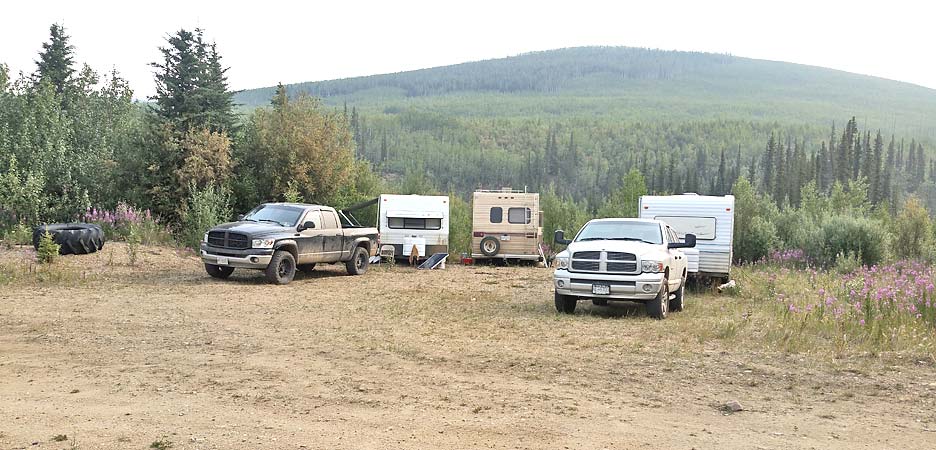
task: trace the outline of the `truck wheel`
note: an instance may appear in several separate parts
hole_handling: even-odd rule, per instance
[[[369,264],[369,256],[367,250],[363,247],[356,247],[350,260],[346,262],[346,269],[349,275],[361,275],[366,272]]]
[[[648,316],[657,319],[664,319],[667,315],[669,303],[668,299],[669,295],[667,279],[668,278],[664,277],[660,291],[654,299],[646,303],[646,309]]]
[[[683,311],[684,307],[684,296],[685,290],[686,280],[684,277],[679,288],[674,294],[674,296],[669,302],[669,311],[675,312],[679,312]]]
[[[273,284],[284,285],[292,281],[295,275],[296,269],[295,259],[292,254],[287,251],[279,250],[274,252],[273,256],[265,271],[266,278]]]
[[[316,265],[315,263],[311,263],[309,264],[303,264],[297,265],[298,270],[306,274],[314,273],[313,272]]]
[[[555,305],[557,312],[561,313],[570,314],[574,313],[577,303],[577,298],[573,296],[563,295],[558,293],[554,293]]]
[[[234,271],[234,267],[226,266],[220,266],[206,263],[204,264],[206,272],[213,278],[224,279],[228,278]]]
[[[481,240],[480,245],[480,249],[483,254],[488,257],[494,257],[499,253],[500,249],[500,243],[499,239],[493,236],[486,236]]]
[[[608,304],[608,300],[606,299],[593,299],[592,301],[593,305],[598,306],[607,306]]]

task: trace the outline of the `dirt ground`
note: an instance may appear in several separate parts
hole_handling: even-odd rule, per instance
[[[55,265],[72,277],[49,283],[22,282],[0,285],[0,448],[172,449],[495,448],[554,448],[929,449],[936,448],[936,382],[933,361],[862,358],[836,362],[813,356],[766,353],[751,346],[701,339],[687,331],[699,310],[692,303],[733,301],[711,295],[690,295],[688,310],[661,322],[648,319],[639,305],[627,304],[599,308],[582,302],[574,317],[554,313],[549,270],[529,267],[450,266],[441,272],[375,266],[362,277],[347,277],[342,266],[326,266],[281,287],[264,284],[260,272],[238,271],[227,282],[208,278],[196,257],[168,249],[146,248],[140,265],[129,268],[123,246],[110,244],[100,254],[64,258]],[[735,399],[745,410],[729,414],[722,407]],[[0,253],[0,262],[20,259],[16,250]]]

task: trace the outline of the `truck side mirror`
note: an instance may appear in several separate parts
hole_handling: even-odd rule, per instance
[[[554,236],[554,243],[562,245],[566,245],[570,244],[573,240],[565,239],[564,236],[564,231],[562,230],[556,230]]]
[[[668,248],[692,248],[696,246],[696,236],[693,234],[686,234],[683,242],[676,242],[668,244]]]
[[[314,222],[312,221],[307,221],[300,225],[298,231],[303,231],[307,229],[313,229],[316,227]]]
[[[239,221],[243,221],[243,220],[245,216],[244,214],[240,214],[236,216],[236,220]]]

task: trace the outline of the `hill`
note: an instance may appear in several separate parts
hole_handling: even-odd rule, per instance
[[[464,116],[505,117],[607,116],[639,120],[686,120],[715,119],[769,121],[826,126],[836,119],[857,115],[862,125],[930,138],[936,137],[932,119],[936,116],[936,91],[912,84],[818,67],[713,54],[620,47],[582,47],[530,53],[517,56],[406,72],[287,85],[290,93],[308,93],[334,105],[349,104],[388,113],[408,108]],[[238,92],[234,100],[248,107],[267,104],[275,88],[269,87]]]
[[[898,156],[913,150],[930,154],[936,136],[936,90],[900,82],[817,67],[714,54],[613,47],[585,47],[530,53],[512,57],[399,73],[288,85],[291,96],[305,93],[322,98],[327,107],[344,109],[352,128],[359,158],[368,159],[387,180],[406,180],[397,186],[399,191],[434,189],[465,194],[478,187],[514,186],[546,191],[551,185],[557,193],[586,203],[593,209],[604,202],[610,190],[620,186],[623,174],[636,167],[645,175],[651,192],[679,192],[722,193],[738,176],[745,175],[756,182],[770,178],[762,156],[771,134],[786,151],[786,160],[797,154],[802,171],[816,172],[816,155],[833,134],[840,142],[844,124],[854,116],[861,131],[895,138]],[[239,92],[235,99],[247,109],[270,103],[273,87]],[[894,177],[900,180],[913,164],[903,164]]]

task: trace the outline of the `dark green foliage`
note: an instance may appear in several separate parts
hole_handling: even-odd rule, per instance
[[[157,115],[175,130],[183,134],[191,130],[200,129],[208,129],[214,132],[229,131],[233,128],[235,120],[233,109],[232,93],[227,88],[226,70],[221,63],[221,58],[214,43],[209,44],[203,40],[203,30],[197,29],[192,32],[183,29],[166,39],[168,47],[159,47],[164,61],[150,64],[156,69],[156,95],[151,99],[155,101]]]
[[[882,262],[885,258],[888,239],[886,232],[876,221],[866,217],[860,217],[836,215],[827,218],[822,222],[816,242],[820,245],[811,247],[806,249],[808,254],[821,265],[828,267],[833,265],[840,256],[856,256],[865,265],[873,265]]]
[[[69,87],[73,75],[75,71],[73,67],[74,61],[74,48],[69,42],[69,37],[62,26],[54,23],[50,28],[50,41],[41,45],[43,49],[40,53],[38,62],[36,60],[37,70],[34,78],[37,82],[44,80],[51,84],[59,95],[64,94]]]

